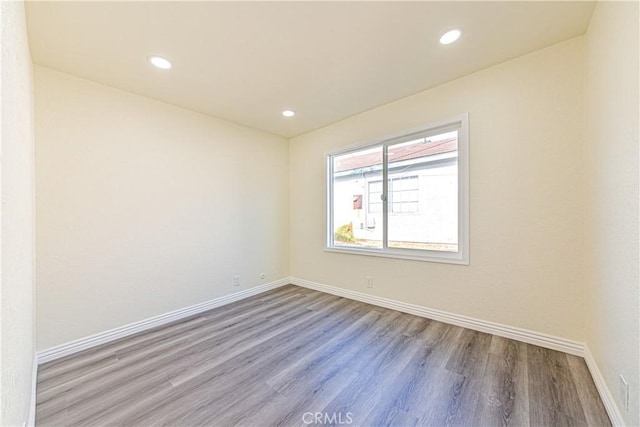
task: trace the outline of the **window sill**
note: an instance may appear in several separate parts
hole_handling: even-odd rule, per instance
[[[445,253],[433,251],[417,251],[397,249],[390,250],[359,248],[350,248],[333,246],[325,247],[325,252],[341,253],[355,255],[359,255],[409,260],[462,265],[469,265],[469,260],[459,253],[450,253],[451,255]]]

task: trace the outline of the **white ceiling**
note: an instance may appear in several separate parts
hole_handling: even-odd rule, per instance
[[[593,2],[182,2],[49,2],[28,2],[27,13],[30,44],[34,62],[88,79],[286,137],[295,136],[501,62],[584,33],[594,6]],[[458,26],[465,31],[459,42],[446,46],[440,45],[437,40],[444,31]],[[151,67],[146,58],[153,54],[164,56],[173,62],[172,70],[162,71]],[[294,109],[298,115],[288,119],[279,114],[285,109]]]

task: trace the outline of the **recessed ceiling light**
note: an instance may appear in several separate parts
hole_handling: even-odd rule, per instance
[[[158,68],[166,70],[171,68],[172,66],[171,62],[165,58],[158,56],[152,56],[148,58],[148,59],[151,64]]]
[[[449,31],[442,35],[440,39],[440,43],[444,45],[450,44],[454,42],[461,36],[462,32],[460,29],[454,29]]]
[[[282,113],[283,116],[286,117],[293,117],[296,113],[294,111],[290,110],[284,110]]]

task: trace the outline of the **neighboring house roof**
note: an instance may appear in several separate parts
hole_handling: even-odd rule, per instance
[[[457,150],[457,138],[452,138],[434,142],[426,142],[398,147],[394,147],[390,149],[389,160],[390,163],[397,161],[407,160],[455,151]],[[336,157],[334,168],[334,172],[338,172],[369,167],[381,164],[381,153],[375,153],[353,156]]]

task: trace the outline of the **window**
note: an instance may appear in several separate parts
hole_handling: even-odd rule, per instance
[[[418,195],[418,175],[413,176],[399,177],[389,179],[389,201],[391,208],[391,213],[397,214],[410,213],[417,213],[419,200]]]
[[[327,158],[328,181],[327,194],[327,250],[333,251],[454,263],[468,264],[468,123],[467,114],[448,121],[388,138],[382,142],[331,154]],[[359,196],[356,204],[354,194]]]
[[[418,213],[418,176],[400,177],[390,179],[390,199],[391,213],[397,214],[406,213]],[[373,182],[369,182],[369,213],[377,213],[382,212],[382,181],[377,181]]]
[[[378,181],[368,182],[368,199],[369,213],[371,214],[382,213],[382,180]]]

